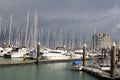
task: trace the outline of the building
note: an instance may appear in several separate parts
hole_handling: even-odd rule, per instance
[[[100,32],[98,32],[94,34],[92,38],[93,45],[93,49],[99,49],[100,50],[102,48],[111,48],[112,41],[111,37],[107,34]]]

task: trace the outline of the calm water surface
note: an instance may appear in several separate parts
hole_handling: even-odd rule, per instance
[[[73,71],[70,69],[71,65],[71,62],[63,62],[59,63],[49,63],[34,65],[36,64],[28,65],[24,65],[8,66],[0,66],[0,80],[99,80],[97,79],[96,78],[92,76],[87,73],[80,71]]]

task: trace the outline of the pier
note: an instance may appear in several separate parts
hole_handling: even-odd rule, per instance
[[[102,71],[102,70],[90,67],[86,67],[84,66],[82,70],[94,76],[103,80],[116,80],[120,80],[120,76],[116,74],[114,79],[113,79],[110,77],[110,73],[108,72]]]
[[[27,59],[24,61],[25,60],[21,61],[23,60],[19,61],[6,61],[0,62],[0,66],[14,65],[18,65],[27,64],[36,64],[37,61],[37,64],[44,63],[48,63],[61,62],[70,62],[76,60],[83,60],[81,59],[67,59],[53,60],[39,60],[39,61]],[[88,58],[88,60],[92,59],[93,58]],[[94,57],[94,59],[95,59],[95,58]]]
[[[83,46],[83,51],[84,49],[83,56],[84,59],[83,60],[83,69],[82,70],[90,74],[94,75],[94,76],[103,80],[120,80],[120,75],[117,74],[116,69],[117,71],[116,66],[116,45],[114,41],[113,44],[111,47],[112,47],[111,50],[112,54],[111,52],[111,58],[110,62],[111,60],[110,70],[109,71],[105,71],[97,68],[92,67],[94,66],[90,67],[85,66],[85,63],[84,62],[86,61],[85,57],[86,51],[86,46]],[[102,58],[103,56],[103,49],[102,51]],[[106,52],[104,49],[104,54],[105,54],[106,54]],[[104,56],[104,60],[106,56],[104,55]],[[103,65],[103,64],[102,63],[102,65]],[[100,65],[100,67],[101,67],[101,66]]]

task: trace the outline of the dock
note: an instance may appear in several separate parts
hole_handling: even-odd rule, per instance
[[[25,61],[6,61],[0,62],[0,66],[5,66],[12,65],[10,66],[14,65],[18,65],[27,64],[32,64],[36,62],[36,60],[27,60]]]
[[[110,73],[108,72],[102,71],[102,70],[90,67],[88,67],[84,66],[82,70],[85,72],[86,72],[100,79],[104,80],[120,80],[120,76],[116,74],[114,79],[113,79],[110,77]]]
[[[94,76],[95,77],[96,77],[102,80],[120,80],[120,76],[117,72],[116,69],[117,71],[116,64],[116,45],[114,41],[111,47],[111,58],[110,62],[111,60],[110,69],[109,71],[103,71],[103,70],[92,67],[90,67],[86,66],[86,56],[85,58],[86,51],[86,47],[84,44],[83,49],[83,69],[82,70]],[[102,49],[102,55],[103,57],[101,58],[105,57],[103,58],[106,58],[106,56],[103,56],[103,54],[105,55],[106,54],[106,50],[104,49]]]
[[[10,66],[15,65],[21,65],[25,64],[23,65],[28,64],[36,64],[36,60],[32,59],[34,60],[28,59],[27,58],[24,62],[24,60],[16,61],[2,61],[0,62],[0,66],[3,66],[12,65]],[[43,63],[49,63],[62,62],[70,62],[76,60],[83,60],[81,59],[62,59],[58,60],[39,60],[38,64]],[[93,58],[88,58],[88,60],[92,59]]]

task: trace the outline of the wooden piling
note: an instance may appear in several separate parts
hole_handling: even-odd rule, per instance
[[[106,58],[106,48],[104,48],[104,58]]]
[[[120,48],[118,51],[118,63],[120,60]]]
[[[102,58],[106,58],[106,48],[102,48],[102,53],[101,54]]]
[[[87,45],[85,43],[83,46],[83,66],[86,66],[86,51],[87,53],[86,49]]]
[[[101,55],[103,59],[104,50],[103,47],[102,50]]]
[[[116,45],[114,41],[112,47],[111,62],[111,73],[110,74],[112,79],[116,78],[115,77],[116,63],[115,65],[116,61]]]
[[[39,59],[40,53],[39,54],[40,50],[40,43],[38,43],[37,46],[37,59],[36,63],[38,64],[39,63]]]
[[[23,57],[23,61],[27,60],[26,59],[26,55],[24,53]]]

